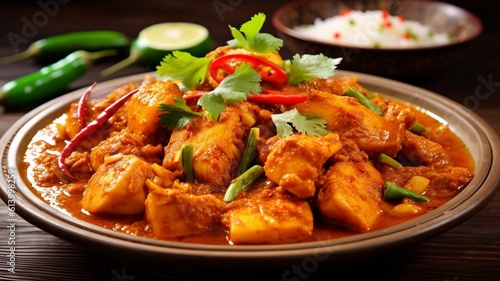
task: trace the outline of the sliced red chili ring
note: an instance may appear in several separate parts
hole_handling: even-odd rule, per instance
[[[242,63],[249,63],[260,75],[263,81],[269,82],[281,85],[288,83],[288,78],[286,72],[280,67],[274,63],[262,58],[244,54],[229,54],[217,58],[212,61],[209,69],[209,73],[216,82],[220,83],[224,79],[226,75],[234,73],[236,66]]]

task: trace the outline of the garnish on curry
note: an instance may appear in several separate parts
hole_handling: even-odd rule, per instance
[[[28,146],[23,163],[27,179],[36,193],[49,204],[79,220],[133,235],[184,242],[214,244],[273,244],[332,239],[380,229],[410,220],[442,205],[459,193],[473,178],[473,161],[463,142],[444,125],[412,106],[383,96],[360,85],[356,76],[334,76],[334,71],[341,60],[318,55],[295,55],[291,60],[283,60],[278,53],[283,41],[260,31],[266,16],[258,14],[238,29],[230,27],[234,39],[199,59],[183,52],[174,52],[162,61],[155,77],[146,75],[142,82],[124,85],[101,98],[90,97],[94,84],[85,92],[79,102],[72,103],[65,113],[37,133]]]

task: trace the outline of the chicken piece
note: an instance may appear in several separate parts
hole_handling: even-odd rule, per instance
[[[176,181],[175,175],[170,171],[155,163],[151,165],[153,171],[155,175],[153,179],[147,179],[146,181],[146,185],[150,191],[155,189],[158,188],[169,188],[173,186]]]
[[[145,137],[147,139],[151,138],[161,127],[159,125],[159,106],[162,104],[169,104],[173,105],[173,99],[182,97],[182,93],[179,88],[178,85],[170,81],[156,80],[156,81],[144,84],[140,88],[139,92],[133,95],[125,105],[124,108],[127,114],[127,125],[134,134]]]
[[[145,183],[147,179],[151,179],[154,175],[150,164],[135,155],[126,155],[118,154],[113,156],[108,157],[90,179],[81,202],[84,209],[95,214],[111,214],[126,215],[139,214],[144,211],[144,204],[147,193]]]
[[[306,198],[314,196],[316,191],[315,184],[319,176],[323,174],[323,164],[336,152],[342,147],[338,134],[329,134],[323,137],[312,137],[301,134],[295,134],[286,138],[274,137],[269,140],[270,152],[265,162],[264,168],[267,178],[278,184],[284,189],[290,192],[300,198]]]
[[[303,87],[312,87],[315,89],[326,92],[335,94],[336,95],[343,95],[347,91],[349,87],[353,87],[361,90],[361,87],[358,83],[358,78],[354,75],[348,75],[344,76],[337,76],[329,78],[323,79],[325,78],[316,78],[309,83],[304,83],[298,86],[306,91],[308,91]]]
[[[207,117],[197,118],[193,119],[187,126],[179,130],[175,129],[172,132],[169,144],[165,147],[165,155],[162,166],[173,171],[181,171],[182,169],[178,155],[181,149],[184,144],[193,144],[193,168],[195,177],[202,183],[206,183],[221,187],[226,187],[232,178],[234,171],[238,168],[242,155],[244,147],[244,137],[248,132],[249,128],[242,123],[240,111],[234,107],[227,107],[221,114],[219,121],[212,120]]]
[[[355,140],[360,149],[370,155],[377,155],[382,152],[394,157],[401,148],[405,129],[405,124],[403,120],[396,122],[393,118],[389,121],[378,115],[373,111],[362,105],[354,98],[346,96],[340,96],[329,93],[316,90],[311,90],[309,97],[305,102],[294,105],[302,113],[318,114],[327,121],[327,129],[349,137]]]
[[[261,244],[266,243],[271,244],[284,243],[302,240],[311,236],[313,228],[313,215],[309,203],[305,200],[299,199],[293,196],[279,193],[275,191],[265,190],[262,193],[257,191],[258,195],[254,195],[233,201],[228,207],[228,211],[223,215],[222,222],[228,228],[230,241],[235,244]]]
[[[190,194],[181,189],[173,188],[158,188],[151,191],[148,195],[145,203],[146,211],[146,219],[155,234],[161,238],[170,238],[187,236],[205,232],[211,230],[220,223],[221,217],[223,212],[224,204],[222,200],[211,194],[199,195]]]
[[[417,135],[409,131],[406,131],[401,152],[401,155],[413,165],[423,165],[437,168],[449,165],[451,164],[451,160],[449,156],[444,149],[443,146],[423,136]]]
[[[362,232],[371,230],[380,213],[381,193],[383,182],[381,175],[369,161],[354,162],[348,160],[346,161],[337,161],[325,174],[326,180],[318,195],[317,204],[321,215],[327,219],[336,222],[340,222],[354,229]]]
[[[144,143],[144,138],[131,132],[127,127],[120,131],[112,133],[111,136],[105,139],[91,149],[90,157],[91,161],[91,168],[95,171],[103,164],[105,157],[117,154],[133,154],[139,156],[149,162],[161,163],[160,155],[163,153],[163,146],[160,144],[156,145]]]
[[[98,169],[104,162],[105,157],[108,156],[118,154],[131,154],[140,155],[140,149],[143,145],[143,140],[141,137],[134,134],[128,129],[125,129],[119,132],[116,132],[109,137],[100,142],[97,146],[93,147],[90,154],[91,166],[94,171],[97,171]]]

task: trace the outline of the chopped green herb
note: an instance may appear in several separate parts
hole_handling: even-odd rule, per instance
[[[349,21],[349,25],[354,26],[355,26],[356,22],[355,24],[355,20],[351,19]]]
[[[274,52],[280,49],[283,45],[283,40],[275,37],[273,35],[266,33],[259,33],[265,21],[266,17],[264,13],[258,13],[252,17],[249,21],[241,25],[241,27],[239,30],[231,26],[229,26],[232,35],[234,39],[227,41],[227,44],[233,48],[242,48],[246,50],[255,52],[259,53],[263,53]]]
[[[293,109],[280,114],[275,114],[271,115],[272,120],[276,126],[277,130],[277,134],[282,137],[287,137],[293,135],[293,126],[298,132],[306,134],[310,136],[322,136],[331,132],[326,129],[326,120],[319,118],[317,114],[302,115],[296,108]]]
[[[198,100],[198,104],[205,110],[208,112],[209,119],[218,120],[220,113],[227,107],[226,102],[231,105],[236,102],[240,102],[247,99],[250,93],[260,93],[261,89],[260,85],[261,77],[251,66],[252,65],[244,63],[236,67],[235,72],[227,76],[215,89],[204,95]]]
[[[184,127],[192,119],[198,117],[203,116],[203,113],[195,112],[190,109],[186,104],[184,100],[180,98],[173,99],[174,105],[161,104],[159,107],[159,111],[165,113],[160,114],[159,119],[160,117],[160,125],[169,129],[177,128],[179,129]]]
[[[416,41],[418,40],[418,36],[416,34],[411,28],[407,28],[405,33],[405,37],[412,40]]]
[[[296,85],[305,81],[309,81],[314,78],[327,78],[333,76],[337,65],[341,62],[342,58],[338,58],[334,59],[328,57],[321,54],[317,55],[311,55],[305,54],[301,56],[299,54],[295,54],[289,64],[286,64],[288,74],[289,84]]]
[[[209,57],[198,58],[193,56],[187,52],[179,51],[174,51],[165,57],[157,68],[156,73],[161,77],[173,79],[180,79],[185,87],[192,89],[195,85],[204,81],[208,70],[208,67],[213,58]]]

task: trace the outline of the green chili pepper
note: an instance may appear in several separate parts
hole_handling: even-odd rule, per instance
[[[84,51],[77,51],[72,53],[55,63],[41,68],[40,70],[6,83],[0,89],[0,103],[9,107],[19,107],[31,104],[35,104],[43,102],[60,94],[72,82],[84,74],[88,69],[94,60],[107,56],[116,55],[117,51],[113,50],[107,50],[91,53]]]
[[[192,162],[193,160],[193,151],[194,147],[193,144],[186,144],[182,146],[181,151],[181,159],[182,167],[184,172],[185,178],[187,182],[194,182],[194,174]]]
[[[101,72],[101,76],[108,76],[135,63],[139,63],[150,68],[155,69],[166,55],[170,54],[176,50],[187,52],[196,57],[203,57],[211,50],[211,39],[208,30],[204,27],[198,24],[182,22],[168,22],[153,25],[146,28],[141,31],[136,39],[132,42],[129,53],[129,57],[106,69]]]
[[[407,198],[413,199],[419,201],[429,202],[430,200],[426,197],[422,195],[412,191],[399,186],[391,182],[386,182],[384,186],[384,199],[389,200],[400,200],[406,197]]]
[[[253,186],[260,178],[265,172],[263,167],[258,165],[254,165],[245,172],[238,177],[228,188],[225,194],[224,199],[225,202],[230,202],[237,198],[239,192],[247,190]]]
[[[245,149],[240,163],[239,172],[242,173],[249,169],[248,168],[255,158],[257,153],[257,145],[260,131],[258,127],[254,127],[250,129],[250,130]]]
[[[359,102],[361,104],[370,109],[374,111],[379,115],[383,114],[382,110],[375,104],[365,96],[356,89],[352,87],[349,87],[347,91],[343,95],[350,96],[356,98]]]
[[[50,37],[36,41],[29,46],[25,51],[8,57],[0,58],[0,65],[19,61],[30,58],[36,58],[38,62],[45,65],[56,62],[73,52],[80,50],[92,52],[113,49],[125,53],[130,45],[130,39],[125,35],[119,32],[103,30],[95,31],[82,31],[63,34]]]
[[[421,135],[425,133],[429,133],[429,130],[423,125],[420,123],[416,122],[408,129],[412,132],[416,134]]]
[[[384,153],[381,153],[379,156],[379,160],[380,162],[389,166],[395,169],[396,170],[400,171],[403,169],[403,165],[397,161],[395,159]]]

